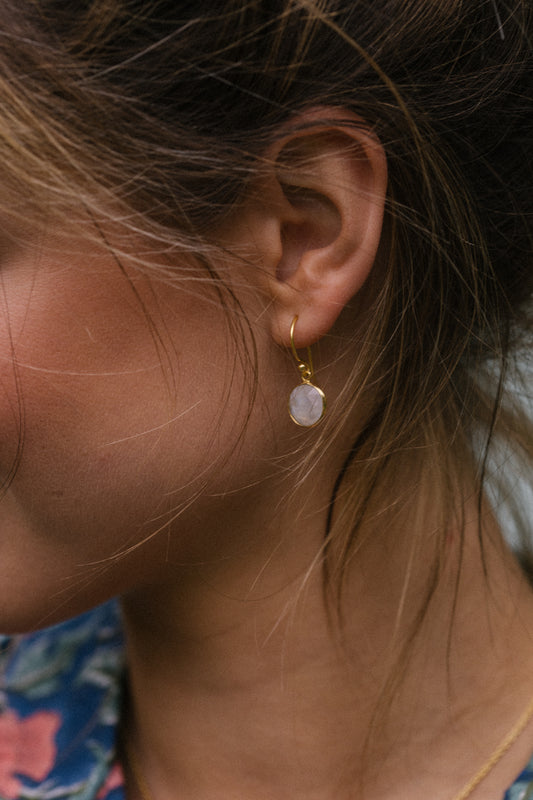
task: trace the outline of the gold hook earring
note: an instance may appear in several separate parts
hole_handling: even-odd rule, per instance
[[[294,333],[298,316],[294,316],[290,330],[290,342],[292,353],[296,361],[302,383],[291,391],[288,402],[289,414],[294,423],[303,427],[313,427],[321,420],[325,413],[326,407],[326,398],[324,392],[310,381],[314,374],[310,347],[307,348],[308,361],[303,361],[298,355],[294,342]]]

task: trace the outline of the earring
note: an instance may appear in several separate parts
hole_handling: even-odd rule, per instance
[[[290,418],[298,425],[304,427],[313,427],[321,420],[325,413],[326,407],[326,398],[324,392],[312,383],[313,369],[311,351],[309,347],[307,348],[308,356],[308,362],[303,361],[299,357],[294,342],[294,332],[298,316],[294,316],[290,330],[290,342],[293,355],[296,360],[302,383],[293,389],[289,397],[288,405]]]

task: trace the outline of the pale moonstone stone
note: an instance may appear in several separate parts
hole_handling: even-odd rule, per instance
[[[293,389],[289,398],[289,411],[292,418],[297,424],[306,427],[314,426],[321,418],[325,409],[325,398],[323,392],[317,387],[311,384],[302,383],[302,384]]]

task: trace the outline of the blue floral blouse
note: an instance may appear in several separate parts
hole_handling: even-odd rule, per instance
[[[121,622],[117,603],[111,602],[69,621],[30,635],[17,637],[0,637],[0,799],[8,800],[124,800],[122,773],[115,754],[115,737],[119,715],[124,658]]]
[[[116,734],[121,702],[121,689],[124,666],[124,652],[121,622],[118,604],[112,601],[72,620],[30,635],[15,637],[0,637],[0,800],[124,800],[123,774],[116,757]],[[528,800],[533,797],[533,759],[505,794],[504,800]]]

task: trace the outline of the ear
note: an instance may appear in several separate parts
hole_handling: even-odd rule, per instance
[[[285,129],[265,159],[264,173],[245,201],[246,236],[251,236],[259,252],[267,294],[273,300],[269,308],[272,337],[279,343],[288,346],[291,323],[296,315],[295,343],[298,348],[310,345],[328,332],[344,307],[365,283],[374,262],[380,241],[387,184],[386,160],[382,145],[358,116],[337,108],[321,108],[302,113]]]

